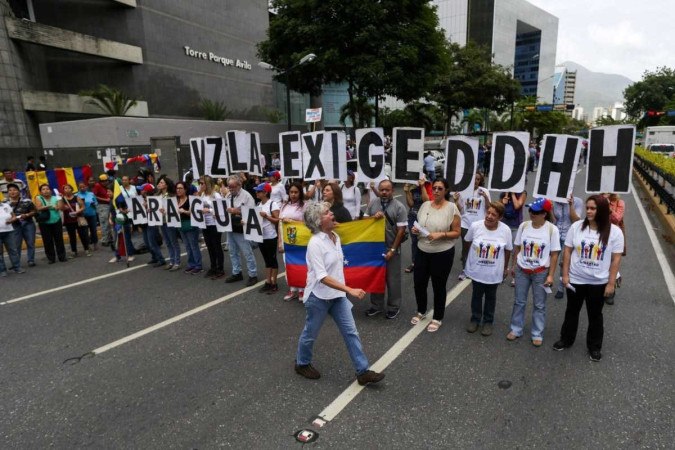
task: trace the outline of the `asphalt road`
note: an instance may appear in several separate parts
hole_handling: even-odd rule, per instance
[[[300,303],[282,301],[283,290],[273,297],[244,289],[243,283],[230,284],[143,266],[149,255],[139,256],[129,270],[118,264],[108,264],[109,251],[49,266],[41,260],[24,275],[11,275],[0,283],[0,303],[0,448],[208,448],[221,447],[275,449],[299,446],[291,434],[306,427],[319,432],[315,448],[671,448],[675,440],[673,382],[675,353],[674,304],[648,236],[642,219],[632,195],[626,195],[628,255],[622,263],[623,284],[613,306],[605,306],[605,337],[602,362],[590,362],[583,344],[586,322],[583,312],[577,344],[565,352],[551,351],[562,323],[566,301],[549,298],[544,347],[535,349],[526,338],[512,343],[505,340],[514,294],[508,285],[499,286],[494,336],[466,333],[471,288],[464,289],[450,302],[440,331],[411,336],[409,321],[415,308],[411,274],[401,273],[405,301],[399,318],[365,317],[368,301],[354,303],[354,313],[366,352],[373,365],[395,346],[401,353],[385,368],[386,378],[380,385],[354,390],[354,375],[343,343],[333,323],[327,321],[315,346],[315,365],[323,375],[317,382],[301,378],[293,372],[294,356],[305,313]],[[353,395],[343,408],[328,408],[334,416],[322,429],[311,424],[335,399]],[[457,255],[447,288],[455,287],[460,267]],[[211,306],[186,317],[175,317],[203,305]],[[147,329],[173,318],[177,319],[154,330]],[[405,245],[404,261],[409,261],[409,245]],[[104,347],[130,335],[129,341]],[[576,182],[580,193],[584,171]],[[673,262],[671,246],[666,255]]]

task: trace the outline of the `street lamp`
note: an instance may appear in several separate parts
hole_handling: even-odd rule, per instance
[[[290,132],[292,127],[291,120],[291,106],[290,99],[289,76],[290,71],[306,63],[313,61],[316,57],[316,54],[310,53],[301,58],[296,64],[283,70],[280,69],[268,63],[264,62],[259,62],[258,65],[260,67],[267,70],[273,70],[278,71],[280,75],[285,75],[286,92],[287,112],[287,128]]]

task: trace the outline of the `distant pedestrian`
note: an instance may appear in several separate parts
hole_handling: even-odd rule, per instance
[[[10,183],[8,186],[8,201],[13,210],[16,219],[13,223],[14,228],[18,228],[18,245],[20,250],[23,242],[25,242],[27,250],[27,262],[29,267],[35,266],[35,249],[36,227],[34,219],[36,212],[35,206],[30,198],[22,198],[18,185]]]
[[[50,264],[55,263],[57,256],[59,261],[66,262],[67,260],[63,237],[63,227],[60,212],[63,208],[62,202],[52,195],[49,184],[41,184],[39,187],[40,194],[35,197],[34,202],[37,210],[37,214],[40,231],[46,255]]]
[[[47,166],[46,157],[43,155],[39,156],[39,161],[37,165],[37,170],[40,171],[45,171],[47,170]]]
[[[187,182],[179,181],[175,185],[178,210],[181,220],[180,234],[187,251],[187,266],[184,273],[189,274],[197,274],[202,272],[202,263],[201,252],[199,246],[199,228],[191,226],[191,211],[189,198],[187,194],[188,186]]]
[[[436,159],[431,152],[427,152],[423,160],[424,162],[424,167],[425,173],[428,179],[432,182],[435,180],[436,176],[435,167]]]
[[[25,170],[26,172],[35,171],[36,169],[35,164],[35,160],[34,156],[28,156],[27,158],[27,162],[25,166]]]

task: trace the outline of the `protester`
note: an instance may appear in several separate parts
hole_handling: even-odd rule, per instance
[[[268,173],[269,181],[272,191],[270,197],[270,199],[278,205],[286,201],[288,197],[284,185],[280,183],[281,178],[281,174],[278,170]]]
[[[256,262],[250,242],[244,238],[241,207],[247,207],[251,208],[255,207],[255,203],[250,194],[242,189],[241,181],[239,177],[235,176],[230,176],[227,181],[229,193],[226,198],[227,212],[231,215],[232,231],[227,233],[227,237],[230,249],[229,253],[232,266],[232,274],[225,280],[227,284],[243,280],[240,252],[243,253],[246,263],[249,278],[245,286],[252,286],[258,283]]]
[[[350,213],[352,219],[358,219],[361,215],[361,200],[362,194],[360,188],[355,183],[355,176],[354,171],[348,170],[347,179],[340,186],[343,199],[343,203],[345,207]]]
[[[178,207],[178,211],[181,219],[180,236],[186,248],[187,254],[187,266],[184,273],[189,274],[197,274],[202,272],[202,263],[201,252],[199,246],[199,229],[191,225],[191,211],[189,198],[187,194],[188,186],[186,182],[180,181],[175,184],[176,195]]]
[[[97,216],[97,204],[95,195],[89,191],[89,184],[92,184],[90,179],[88,184],[83,182],[79,183],[79,190],[77,196],[82,200],[84,208],[83,212],[83,216],[87,223],[88,235],[89,242],[94,251],[98,250]]]
[[[262,255],[265,263],[266,271],[266,282],[258,292],[272,294],[278,292],[277,278],[278,272],[278,266],[277,253],[278,241],[277,228],[279,221],[279,216],[280,206],[269,197],[272,192],[272,186],[268,183],[261,183],[256,188],[256,194],[259,200],[260,214],[263,219],[262,226],[263,242],[259,246]]]
[[[21,250],[22,242],[26,242],[27,254],[27,262],[29,267],[35,266],[35,246],[36,228],[34,218],[36,211],[35,206],[29,198],[22,198],[19,186],[11,182],[7,187],[8,202],[12,209],[15,216],[15,220],[12,224],[14,228],[19,232],[17,237],[19,253]]]
[[[66,252],[63,239],[63,227],[60,212],[63,208],[62,202],[52,195],[51,190],[48,184],[41,184],[39,187],[40,194],[35,197],[34,201],[37,211],[37,218],[42,239],[46,255],[50,264],[55,263],[57,256],[59,261],[63,262],[67,262]]]
[[[405,206],[394,198],[394,184],[388,180],[384,180],[379,183],[380,195],[379,199],[372,202],[368,205],[367,214],[378,219],[385,219],[385,244],[387,248],[383,256],[386,262],[386,281],[387,303],[385,307],[385,297],[383,293],[370,293],[371,306],[366,312],[366,316],[372,317],[386,310],[386,319],[395,319],[399,313],[402,299],[401,292],[401,262],[400,247],[407,227],[407,215]]]
[[[336,183],[327,183],[323,189],[322,194],[323,201],[328,202],[331,206],[331,211],[334,214],[336,222],[341,223],[353,221],[350,212],[345,207],[343,203],[342,193],[339,187]]]
[[[161,175],[157,184],[157,195],[162,198],[162,205],[159,210],[162,215],[162,224],[160,228],[163,239],[167,246],[169,257],[169,264],[163,269],[174,272],[180,270],[180,266],[181,252],[178,240],[180,228],[168,226],[166,206],[170,199],[175,197],[175,184],[167,175]]]
[[[614,193],[603,194],[609,200],[610,218],[611,223],[619,227],[624,237],[624,246],[622,256],[626,256],[626,250],[627,242],[624,221],[625,207],[625,203],[618,194]],[[612,295],[605,298],[605,302],[609,305],[613,305],[615,297],[616,291]],[[616,279],[616,288],[620,288],[622,278],[620,272]]]
[[[326,316],[331,314],[343,338],[356,373],[358,384],[363,385],[380,382],[385,375],[369,370],[369,362],[363,351],[361,342],[351,310],[352,305],[344,293],[361,300],[366,294],[364,290],[352,288],[344,284],[344,259],[339,236],[333,232],[336,224],[334,215],[330,210],[330,205],[326,203],[310,203],[304,213],[305,223],[312,233],[307,249],[306,256],[308,271],[304,299],[306,314],[305,325],[299,339],[295,367],[295,372],[308,379],[320,379],[320,373],[312,366],[313,346]]]
[[[432,183],[433,199],[423,204],[418,213],[418,222],[422,228],[413,227],[412,232],[420,236],[418,243],[418,252],[414,270],[414,287],[417,304],[417,314],[412,318],[411,322],[414,326],[426,317],[427,307],[427,289],[430,278],[434,295],[434,310],[433,319],[427,327],[427,331],[436,332],[441,326],[445,311],[446,283],[453,264],[455,240],[460,237],[460,227],[461,217],[456,205],[448,200],[450,195],[448,180],[440,178]]]
[[[25,185],[23,181],[14,177],[14,173],[11,169],[5,168],[3,171],[3,179],[0,183],[0,192],[6,199],[8,192],[8,185],[13,184],[17,185],[22,196],[25,194],[26,189]]]
[[[77,245],[77,236],[79,235],[80,240],[87,256],[93,256],[89,246],[88,226],[86,220],[83,216],[84,208],[84,203],[82,199],[75,194],[72,186],[68,184],[62,186],[63,197],[62,201],[63,223],[68,234],[71,252],[67,257],[74,258],[78,256]]]
[[[461,206],[460,211],[462,216],[461,225],[461,233],[462,239],[464,239],[470,227],[474,222],[478,222],[484,219],[489,205],[491,201],[489,191],[483,187],[484,181],[484,177],[481,173],[477,172],[474,177],[474,189],[471,197],[465,198],[461,198],[460,203]],[[462,255],[461,259],[463,269],[458,277],[461,281],[467,277],[464,269],[466,264],[467,254],[469,248],[465,244],[462,248]],[[499,216],[501,221],[503,213]]]
[[[40,155],[38,158],[37,170],[40,171],[46,171],[47,169],[47,165],[46,158],[44,155]]]
[[[514,243],[513,263],[511,273],[515,280],[515,299],[511,318],[510,331],[506,337],[510,342],[518,339],[523,333],[528,294],[531,287],[533,300],[531,339],[532,344],[536,347],[542,346],[546,317],[546,288],[550,288],[553,284],[554,276],[559,255],[561,249],[559,231],[546,217],[551,213],[553,206],[551,200],[540,198],[528,205],[531,220],[523,222],[518,229]]]
[[[505,212],[501,222],[503,222],[510,227],[512,234],[512,238],[515,242],[515,237],[518,229],[523,220],[523,208],[528,194],[525,191],[520,193],[511,192],[507,192],[500,194],[500,201],[505,205]],[[511,287],[515,287],[515,280],[511,279]]]
[[[572,195],[564,202],[553,202],[553,213],[556,227],[558,228],[561,244],[561,249],[564,249],[564,242],[568,231],[572,223],[580,220],[583,210],[583,200]],[[560,277],[559,276],[557,286],[557,291],[555,295],[555,299],[562,299],[564,296],[564,286]],[[559,257],[559,264],[562,269],[562,262],[563,258]]]
[[[35,165],[35,160],[34,156],[28,156],[27,158],[27,162],[25,166],[25,172],[35,171],[36,170]]]
[[[588,319],[588,327],[586,342],[591,361],[600,361],[604,330],[602,309],[604,304],[604,298],[611,296],[614,291],[624,245],[623,236],[620,229],[610,221],[609,201],[601,195],[591,195],[586,202],[586,216],[584,220],[575,222],[570,228],[567,234],[563,256],[562,280],[567,289],[567,306],[559,340],[553,345],[553,349],[559,351],[572,346],[576,337],[580,310],[585,300]]]
[[[272,160],[271,164],[273,169],[279,171],[277,170],[281,170],[281,161],[279,158],[279,154],[276,153],[272,155]]]
[[[4,249],[6,246],[11,265],[10,270],[20,274],[26,271],[20,267],[20,236],[19,231],[15,224],[18,219],[9,200],[6,200],[0,203],[0,277],[5,277],[8,275],[6,265],[4,259]],[[11,184],[13,190],[19,187],[15,184]]]
[[[288,191],[289,195],[288,201],[283,204],[280,210],[278,232],[279,237],[278,244],[278,252],[284,254],[283,237],[283,231],[282,222],[298,221],[302,222],[306,204],[303,199],[302,188],[302,184],[296,181],[291,184]],[[302,299],[304,292],[304,286],[294,286],[289,283],[289,290],[284,297],[284,301],[289,301],[295,299]]]
[[[322,200],[322,192],[327,182],[326,180],[317,180],[313,183],[305,181],[303,184],[304,186],[304,199],[308,201],[313,201],[317,202]]]
[[[427,177],[432,183],[436,177],[435,167],[436,159],[431,152],[427,152],[424,158],[423,157],[424,171]]]
[[[108,190],[111,186],[109,183],[109,178],[107,174],[101,174],[99,177],[99,181],[91,189],[92,193],[94,194],[97,202],[96,210],[99,222],[101,226],[101,246],[110,246],[113,241],[113,237],[109,225],[110,206],[111,202],[108,196]]]
[[[118,210],[122,212],[125,215],[126,219],[122,225],[126,247],[127,261],[133,261],[135,257],[134,256],[137,252],[133,244],[132,237],[132,220],[128,218],[130,205],[128,201],[129,199],[138,195],[136,187],[131,184],[129,176],[124,175],[121,179],[121,194],[118,199],[114,199],[118,204]]]
[[[202,230],[204,240],[209,256],[210,264],[210,268],[203,277],[215,280],[225,276],[224,265],[224,255],[222,247],[222,233],[218,231],[214,212],[214,203],[222,198],[217,190],[212,178],[206,175],[199,178],[200,197],[202,201],[202,213],[204,217],[205,226]],[[239,188],[241,189],[241,180],[238,176],[234,175],[230,178],[237,180]],[[247,192],[242,190],[243,193],[248,194]]]
[[[408,226],[409,230],[412,230],[414,223],[418,217],[418,211],[422,204],[430,199],[431,195],[431,183],[426,181],[424,177],[421,177],[416,185],[406,183],[403,188],[406,198],[406,202],[408,206]],[[410,238],[411,244],[411,263],[405,270],[406,273],[412,273],[414,269],[414,266],[418,250],[418,235],[411,232]]]
[[[136,251],[132,241],[131,233],[132,221],[129,216],[131,204],[127,200],[137,194],[135,187],[131,186],[133,195],[123,187],[122,193],[113,199],[114,194],[110,195],[112,200],[109,223],[115,239],[115,243],[112,247],[116,255],[107,262],[111,263],[122,262],[121,247],[123,247],[127,263],[135,260],[135,256]],[[128,176],[121,179],[128,184]],[[156,243],[156,234],[151,241]],[[151,227],[150,228],[155,229],[158,227]]]
[[[508,265],[513,247],[509,227],[501,221],[505,209],[501,202],[492,202],[487,205],[487,211],[483,220],[472,222],[463,239],[464,252],[467,256],[465,267],[466,274],[472,280],[471,318],[466,330],[470,333],[475,333],[480,327],[482,336],[492,335],[497,289],[508,274]]]
[[[142,232],[143,241],[151,256],[151,259],[146,264],[155,267],[161,267],[165,265],[166,261],[161,251],[159,240],[159,231],[157,226],[150,226],[146,224],[138,224]],[[141,186],[140,194],[143,199],[143,206],[147,211],[147,197],[155,194],[155,188],[151,183],[147,183]]]

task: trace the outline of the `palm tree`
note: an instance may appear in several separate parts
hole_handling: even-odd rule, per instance
[[[202,116],[205,120],[216,121],[223,121],[230,117],[231,113],[229,112],[223,101],[214,101],[206,98],[202,98],[199,103],[199,108],[201,112]]]
[[[431,104],[414,101],[405,106],[404,110],[410,118],[411,126],[425,128],[425,130],[429,130],[433,129],[434,123],[434,110],[435,106]]]
[[[479,124],[479,131],[483,131],[485,122],[485,118],[483,113],[484,112],[478,109],[471,109],[468,114],[463,117],[462,122],[467,123],[471,132],[475,130],[475,124]]]
[[[375,115],[375,107],[371,103],[370,104],[367,97],[355,96],[352,102],[349,102],[343,105],[340,110],[341,114],[339,120],[342,125],[345,126],[346,119],[349,118],[352,120],[352,126],[355,128],[366,128],[370,127]]]
[[[103,84],[100,84],[95,90],[86,90],[79,93],[80,96],[89,97],[84,103],[93,105],[99,108],[105,115],[116,116],[125,116],[130,109],[137,105],[137,100],[131,98],[120,90]]]

